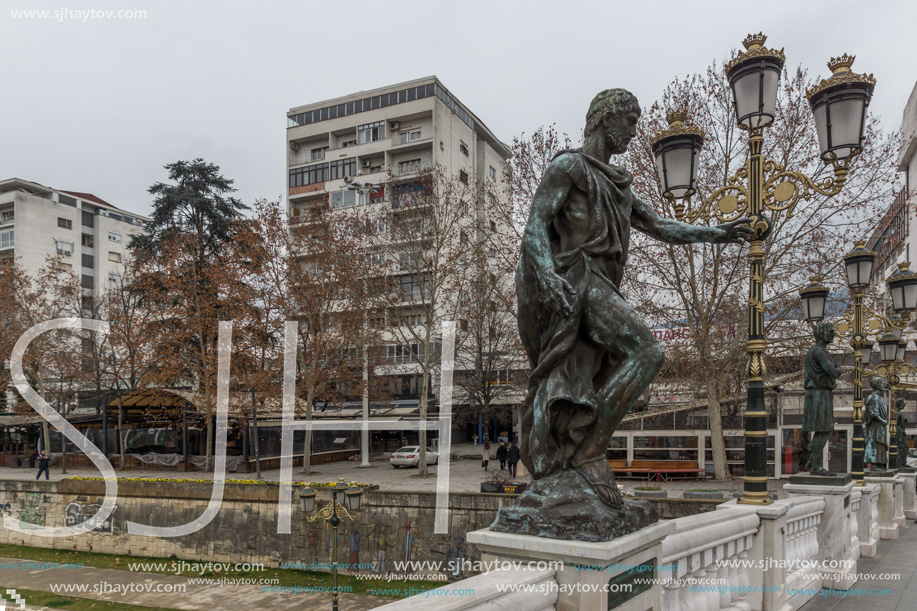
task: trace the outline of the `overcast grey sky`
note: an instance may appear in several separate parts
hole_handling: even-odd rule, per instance
[[[60,189],[91,192],[117,206],[147,215],[150,209],[149,185],[166,177],[162,166],[172,161],[200,157],[217,164],[235,183],[244,202],[284,195],[286,111],[291,107],[434,74],[504,141],[548,123],[578,136],[590,97],[609,86],[630,88],[645,106],[658,97],[670,79],[703,70],[713,60],[729,57],[749,32],[765,32],[769,46],[784,47],[788,66],[804,65],[813,74],[828,76],[827,59],[845,52],[857,55],[855,70],[875,73],[878,83],[871,107],[891,130],[900,127],[901,113],[917,78],[912,48],[917,7],[914,1],[772,0],[767,2],[711,1],[457,1],[315,0],[250,2],[58,0],[54,2],[6,0],[0,13],[2,146],[0,150],[0,178],[19,177]],[[147,11],[143,19],[77,18],[74,11]],[[14,18],[12,10],[65,10],[65,18]]]

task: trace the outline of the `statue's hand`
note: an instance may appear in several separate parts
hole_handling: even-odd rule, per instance
[[[743,217],[714,227],[716,233],[712,242],[717,243],[739,243],[746,242],[754,238],[755,232],[750,225],[751,219],[747,217]]]
[[[548,307],[553,311],[558,314],[565,317],[571,315],[574,309],[574,302],[576,293],[572,286],[567,281],[552,270],[539,273],[540,286],[543,298]]]

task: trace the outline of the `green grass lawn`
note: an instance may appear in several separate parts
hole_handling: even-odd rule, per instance
[[[14,589],[18,595],[22,596],[26,604],[30,607],[44,607],[77,611],[179,611],[163,607],[151,607],[111,602],[85,598],[79,598],[39,591],[17,588],[10,586],[0,586],[1,593],[5,595],[5,589]],[[18,605],[13,607],[7,605],[8,609],[18,609]]]
[[[170,564],[176,558],[162,558],[103,554],[0,544],[0,557],[6,557],[39,562],[51,562],[63,564],[81,564],[85,566],[108,569],[118,569],[128,571],[128,564],[141,563],[151,563]],[[265,567],[265,571],[213,571],[192,574],[182,573],[182,576],[208,578],[275,578],[279,580],[278,586],[332,587],[332,574],[326,572]],[[361,580],[342,570],[339,574],[338,587],[351,588],[350,592],[354,594],[371,594],[373,589],[407,587],[433,589],[444,585],[448,582],[432,581],[388,582],[383,579]],[[167,575],[175,575],[171,570],[151,571]],[[202,561],[186,560],[184,562],[193,563]],[[70,569],[76,575],[80,569]],[[134,610],[139,607],[128,606]]]

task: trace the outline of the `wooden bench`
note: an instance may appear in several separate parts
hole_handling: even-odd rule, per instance
[[[697,467],[696,463],[692,461],[667,461],[635,460],[628,466],[624,460],[617,459],[608,461],[613,473],[623,478],[645,479],[647,481],[668,481],[672,479],[683,479],[693,477],[699,479],[704,479],[706,470]]]

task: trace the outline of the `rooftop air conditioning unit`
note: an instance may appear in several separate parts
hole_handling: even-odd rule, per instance
[[[365,168],[370,168],[371,166],[371,161],[367,160],[363,160],[365,161],[362,161],[362,167]]]
[[[300,150],[300,145],[294,141],[290,141],[290,147],[292,151],[297,152]]]
[[[400,128],[400,122],[398,121],[391,121],[390,124],[390,129],[393,130],[399,130]]]
[[[344,182],[349,184],[349,183],[353,182],[354,178],[353,176],[344,176]]]

